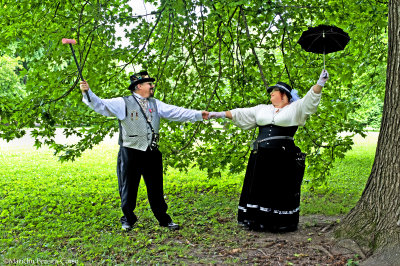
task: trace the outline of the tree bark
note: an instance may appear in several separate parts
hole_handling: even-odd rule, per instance
[[[383,114],[374,163],[367,184],[359,201],[355,207],[351,210],[335,230],[336,236],[340,238],[350,238],[354,240],[367,251],[372,252],[381,249],[400,245],[400,87],[400,29],[399,25],[400,21],[400,13],[399,0],[389,0],[388,35],[388,55],[385,98]]]

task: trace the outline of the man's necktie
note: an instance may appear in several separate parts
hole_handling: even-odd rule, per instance
[[[140,103],[141,107],[146,115],[147,117],[147,119],[150,123],[151,121],[151,116],[149,112],[148,107],[149,104],[147,99],[145,98],[140,98],[139,101],[139,105]]]
[[[139,102],[144,111],[148,110],[147,109],[148,104],[148,100],[144,98],[140,98],[142,99],[139,99]]]

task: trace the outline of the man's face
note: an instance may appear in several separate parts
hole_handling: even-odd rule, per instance
[[[145,98],[153,97],[154,95],[154,87],[155,87],[154,83],[150,82],[143,82],[145,83],[138,84],[137,87],[136,93],[140,95]]]
[[[154,83],[153,86],[150,90],[150,97],[154,97],[155,87]]]

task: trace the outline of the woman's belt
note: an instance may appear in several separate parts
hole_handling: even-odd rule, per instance
[[[260,140],[256,140],[253,144],[253,150],[258,150],[259,147],[266,147],[270,144],[269,141],[272,140],[289,140],[293,141],[294,139],[293,137],[289,136],[271,136],[273,137],[268,137]]]

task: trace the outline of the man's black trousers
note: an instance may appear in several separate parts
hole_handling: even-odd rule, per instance
[[[117,172],[122,211],[124,215],[121,219],[126,221],[132,225],[138,220],[134,212],[136,205],[137,193],[141,177],[142,175],[146,185],[149,203],[154,214],[160,225],[166,225],[172,221],[170,217],[166,212],[168,207],[164,199],[163,186],[163,176],[162,155],[159,150],[150,150],[149,148],[145,151],[120,146],[117,164]]]

